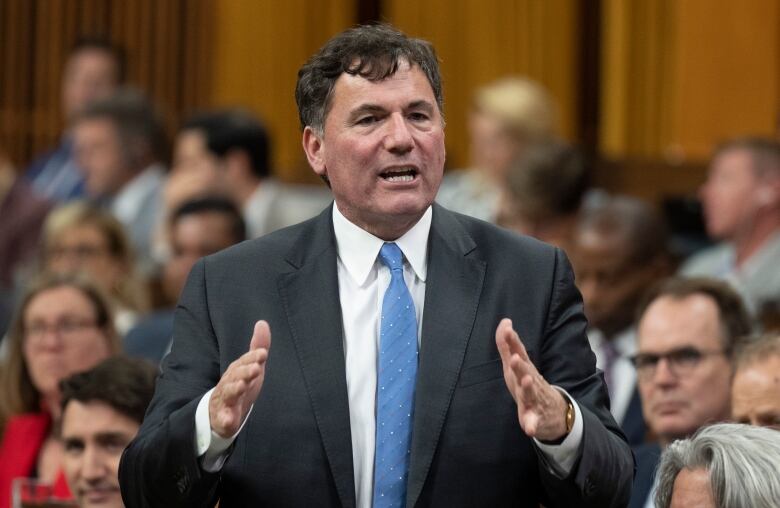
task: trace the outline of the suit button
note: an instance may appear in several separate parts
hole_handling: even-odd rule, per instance
[[[593,483],[590,477],[585,478],[584,487],[584,493],[586,497],[589,497],[593,495],[596,489],[596,487]]]
[[[185,494],[189,487],[189,478],[187,473],[185,469],[181,469],[176,475],[176,485],[178,490],[181,494]]]

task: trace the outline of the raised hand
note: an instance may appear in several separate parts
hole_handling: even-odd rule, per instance
[[[249,351],[234,361],[223,374],[220,380],[212,393],[209,403],[209,414],[211,429],[222,437],[227,438],[234,435],[238,431],[248,412],[258,395],[262,387],[271,339],[270,327],[267,322],[263,320],[256,322],[250,344]]]
[[[505,382],[518,407],[519,423],[527,435],[543,441],[555,441],[566,435],[566,417],[567,403],[560,392],[547,383],[530,360],[517,332],[513,329],[511,319],[504,318],[496,329],[496,343],[502,360]]]

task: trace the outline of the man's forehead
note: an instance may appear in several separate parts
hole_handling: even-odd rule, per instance
[[[667,295],[659,297],[650,304],[639,322],[638,338],[641,349],[658,347],[675,348],[690,346],[695,347],[715,347],[719,346],[720,320],[717,307],[712,298],[703,294],[696,293],[680,298]]]
[[[384,97],[379,92],[385,89],[387,85],[404,80],[412,80],[417,89],[414,91],[420,96],[408,97],[410,103],[423,98],[435,102],[435,95],[433,89],[427,77],[417,64],[399,63],[399,66],[393,74],[381,79],[370,79],[359,74],[354,74],[343,72],[335,81],[330,102],[332,107],[336,97],[342,98],[345,93],[350,93],[349,107],[358,107],[364,95],[372,95],[373,101],[381,101]]]

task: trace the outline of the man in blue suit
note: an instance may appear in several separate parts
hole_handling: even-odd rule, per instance
[[[606,390],[585,337],[586,322],[568,263],[560,250],[433,205],[442,175],[445,156],[441,80],[432,46],[383,25],[358,27],[335,36],[299,70],[296,98],[303,128],[303,146],[312,169],[330,184],[336,203],[314,219],[202,259],[193,269],[177,310],[172,353],[166,359],[155,397],[139,436],[123,455],[120,477],[127,506],[209,506],[219,499],[221,506],[539,506],[623,506],[627,502],[633,468],[631,452],[608,410]]]

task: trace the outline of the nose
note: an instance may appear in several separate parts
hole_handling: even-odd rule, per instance
[[[405,154],[412,150],[414,145],[414,141],[408,126],[404,117],[401,113],[393,113],[390,117],[388,124],[388,131],[385,137],[385,148],[389,151],[396,154]]]
[[[653,377],[653,381],[656,385],[663,386],[668,386],[676,384],[677,380],[677,376],[672,371],[669,362],[667,358],[661,358],[657,363]]]
[[[93,447],[87,446],[82,455],[82,469],[81,467],[82,477],[86,480],[92,482],[102,479],[106,473],[106,468],[103,461],[102,454]]]
[[[54,326],[50,326],[43,330],[38,339],[39,348],[47,350],[57,350],[62,346],[63,342],[61,337],[61,333],[58,327]]]

